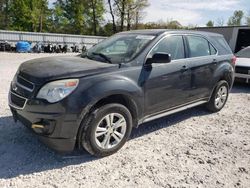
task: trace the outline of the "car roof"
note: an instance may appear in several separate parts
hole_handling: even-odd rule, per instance
[[[162,34],[164,33],[168,34],[166,33],[186,34],[198,34],[206,36],[223,36],[220,34],[216,33],[208,32],[193,30],[178,30],[162,29],[147,29],[143,30],[134,30],[122,32],[119,34],[135,34],[152,35],[157,35],[157,36]]]

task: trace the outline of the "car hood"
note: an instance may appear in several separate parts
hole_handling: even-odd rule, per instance
[[[250,58],[240,58],[238,57],[236,61],[236,66],[246,67],[250,67]]]
[[[53,80],[67,78],[73,78],[83,77],[89,75],[100,73],[107,71],[110,69],[117,69],[118,65],[99,62],[75,56],[75,57],[62,56],[62,57],[57,56],[55,57],[49,57],[36,59],[25,62],[20,65],[18,72],[19,75],[32,82],[38,84],[42,84],[48,81]]]

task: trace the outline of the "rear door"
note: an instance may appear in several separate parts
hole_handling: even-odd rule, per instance
[[[149,67],[144,67],[145,82],[144,86],[145,98],[145,114],[149,115],[183,104],[187,102],[188,98],[188,93],[187,91],[190,85],[190,72],[186,65],[184,43],[183,36],[179,35],[171,35],[162,39],[152,50],[147,57],[152,57],[156,53],[162,52],[170,54],[172,59],[171,63],[166,63],[160,64],[154,63]]]
[[[188,54],[187,65],[191,70],[191,77],[190,88],[188,96],[189,100],[191,101],[203,98],[205,98],[209,97],[213,83],[213,74],[216,68],[218,59],[217,58],[217,51],[211,43],[205,38],[201,36],[197,35],[186,35],[185,38],[185,42],[186,40]]]

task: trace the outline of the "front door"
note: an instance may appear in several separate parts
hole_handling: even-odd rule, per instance
[[[153,54],[161,52],[167,53],[171,55],[172,60],[170,63],[162,64],[158,64],[153,62],[150,66],[146,66],[142,69],[144,69],[145,82],[144,86],[145,98],[145,115],[150,115],[161,112],[179,105],[185,104],[188,100],[188,94],[186,91],[190,88],[191,75],[190,70],[187,66],[185,59],[185,53],[183,40],[182,36],[175,35],[171,35],[164,38],[153,48],[149,54],[149,58],[153,56]]]

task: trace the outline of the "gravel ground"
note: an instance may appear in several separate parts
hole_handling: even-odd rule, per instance
[[[20,123],[15,124],[12,119],[7,100],[7,96],[10,82],[20,63],[26,60],[43,56],[48,56],[48,54],[18,54],[0,53],[0,124],[0,187],[125,187],[246,187],[250,187],[250,87],[246,85],[235,85],[226,106],[221,112],[212,114],[206,112],[201,106],[145,124],[133,131],[131,138],[119,152],[111,156],[99,159],[91,156],[86,153],[80,154],[76,152],[70,155],[62,156],[55,153],[42,144]]]

